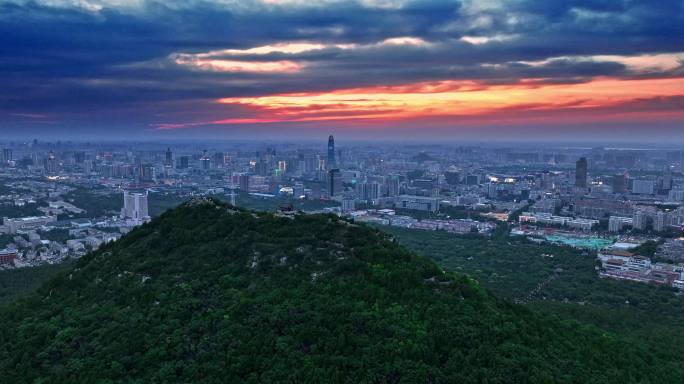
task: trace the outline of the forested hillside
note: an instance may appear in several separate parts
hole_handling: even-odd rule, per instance
[[[496,296],[523,303],[538,313],[547,313],[567,319],[573,319],[611,331],[653,350],[662,358],[676,360],[684,356],[684,297],[669,287],[660,287],[642,283],[599,278],[596,268],[596,254],[592,251],[584,251],[565,246],[533,242],[518,236],[487,237],[470,235],[460,236],[441,231],[423,231],[409,230],[393,227],[382,227],[383,231],[394,237],[399,243],[416,252],[431,258],[444,268],[473,277],[485,288],[492,291]]]
[[[541,316],[525,308],[491,296],[472,279],[443,270],[432,261],[403,248],[377,230],[331,216],[301,215],[291,218],[237,209],[213,200],[195,200],[171,210],[113,243],[79,260],[73,268],[59,274],[29,296],[0,308],[0,381],[16,383],[31,382],[254,382],[502,383],[509,382],[645,383],[682,382],[684,370],[676,359],[660,356],[644,347],[593,326]]]

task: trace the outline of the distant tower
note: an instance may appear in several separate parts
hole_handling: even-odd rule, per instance
[[[224,154],[221,152],[215,152],[212,157],[213,157],[213,163],[216,168],[220,168],[224,166],[225,160]]]
[[[551,178],[551,174],[548,170],[544,170],[541,175],[541,188],[544,190],[549,190],[553,189],[553,186]]]
[[[576,179],[575,186],[581,188],[587,188],[588,169],[588,165],[587,161],[585,157],[581,157],[576,163]]]
[[[327,167],[329,169],[333,169],[337,168],[336,164],[335,155],[335,148],[334,139],[333,135],[330,135],[328,141]]]
[[[203,153],[202,157],[200,159],[201,169],[204,170],[208,170],[210,167],[210,161],[211,161],[208,155],[207,154],[207,150],[204,150]]]
[[[666,166],[663,173],[662,182],[662,189],[668,191],[672,189],[672,183],[673,185],[672,178],[672,170],[670,166]]]
[[[55,155],[53,151],[50,151],[46,160],[45,164],[45,168],[48,174],[55,174],[57,171],[57,160]]]
[[[173,156],[171,151],[168,147],[165,153],[165,166],[169,166],[169,167],[173,165]]]
[[[189,166],[189,156],[181,156],[180,159],[178,166],[178,168],[183,169],[187,169]]]
[[[12,150],[11,148],[4,148],[3,151],[3,156],[2,160],[5,165],[9,164],[13,159]]]
[[[621,193],[625,192],[626,186],[626,178],[624,174],[615,174],[612,179],[613,183],[612,182],[613,192],[616,193]]]

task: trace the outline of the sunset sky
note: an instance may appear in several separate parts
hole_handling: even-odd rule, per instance
[[[684,2],[680,0],[531,0],[391,1],[385,0],[331,1],[278,0],[244,1],[46,0],[42,1],[0,0],[0,136],[33,136],[83,138],[289,138],[326,137],[330,133],[353,138],[429,139],[434,140],[485,139],[538,140],[684,140]]]

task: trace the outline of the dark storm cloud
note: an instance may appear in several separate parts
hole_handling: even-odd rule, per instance
[[[592,0],[483,2],[430,1],[410,2],[395,6],[373,6],[362,2],[264,4],[257,2],[216,3],[207,1],[183,2],[144,2],[140,5],[113,7],[104,2],[100,10],[64,5],[46,5],[38,1],[0,2],[0,119],[20,119],[22,113],[50,114],[55,121],[89,121],[123,112],[128,120],[147,124],[167,115],[193,117],[201,104],[210,113],[226,112],[226,106],[207,108],[215,98],[263,95],[286,92],[324,91],[339,88],[445,80],[473,80],[493,84],[507,84],[534,77],[548,83],[568,83],[588,81],[595,76],[640,76],[618,61],[592,59],[596,55],[637,55],[684,51],[684,3],[678,0],[646,1],[641,0],[607,1]],[[316,42],[326,47],[297,53],[241,54],[216,53],[213,58],[249,62],[291,61],[305,66],[297,73],[213,72],[179,65],[173,61],[174,54],[195,54],[228,49],[243,50],[259,46],[298,42]],[[426,44],[380,44],[387,39],[404,37],[419,39]],[[682,70],[650,71],[646,76],[665,77]],[[483,44],[471,44],[461,37],[495,38]]]

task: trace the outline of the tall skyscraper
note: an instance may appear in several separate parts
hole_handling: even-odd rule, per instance
[[[662,189],[666,191],[668,191],[672,189],[673,180],[672,177],[672,170],[670,166],[666,166],[663,172],[662,183]]]
[[[45,168],[48,174],[55,174],[57,171],[57,160],[55,155],[53,151],[50,151],[45,161]]]
[[[549,190],[553,189],[553,183],[551,179],[551,174],[548,170],[544,170],[541,175],[541,188],[544,190]]]
[[[335,148],[334,139],[333,135],[330,135],[328,141],[327,165],[327,168],[330,170],[337,168],[335,156]]]
[[[576,163],[576,179],[575,186],[581,188],[586,188],[587,186],[588,169],[588,165],[587,161],[585,157],[581,157]]]
[[[165,161],[164,165],[169,167],[173,165],[173,156],[171,151],[168,147],[165,153]]]
[[[215,168],[222,168],[224,165],[224,156],[223,152],[215,152],[212,157],[213,157],[213,163]]]
[[[189,156],[181,156],[180,159],[178,166],[179,169],[187,169],[189,166]]]
[[[206,150],[204,150],[203,153],[202,158],[201,156],[200,161],[201,169],[204,170],[208,170],[210,167],[210,163],[211,161],[208,155]]]
[[[624,174],[617,174],[612,177],[613,184],[612,182],[613,192],[616,193],[622,193],[625,191],[626,187],[626,178]]]
[[[3,164],[7,165],[7,164],[13,160],[13,156],[12,149],[10,148],[4,148],[3,151],[3,155],[2,160]]]

